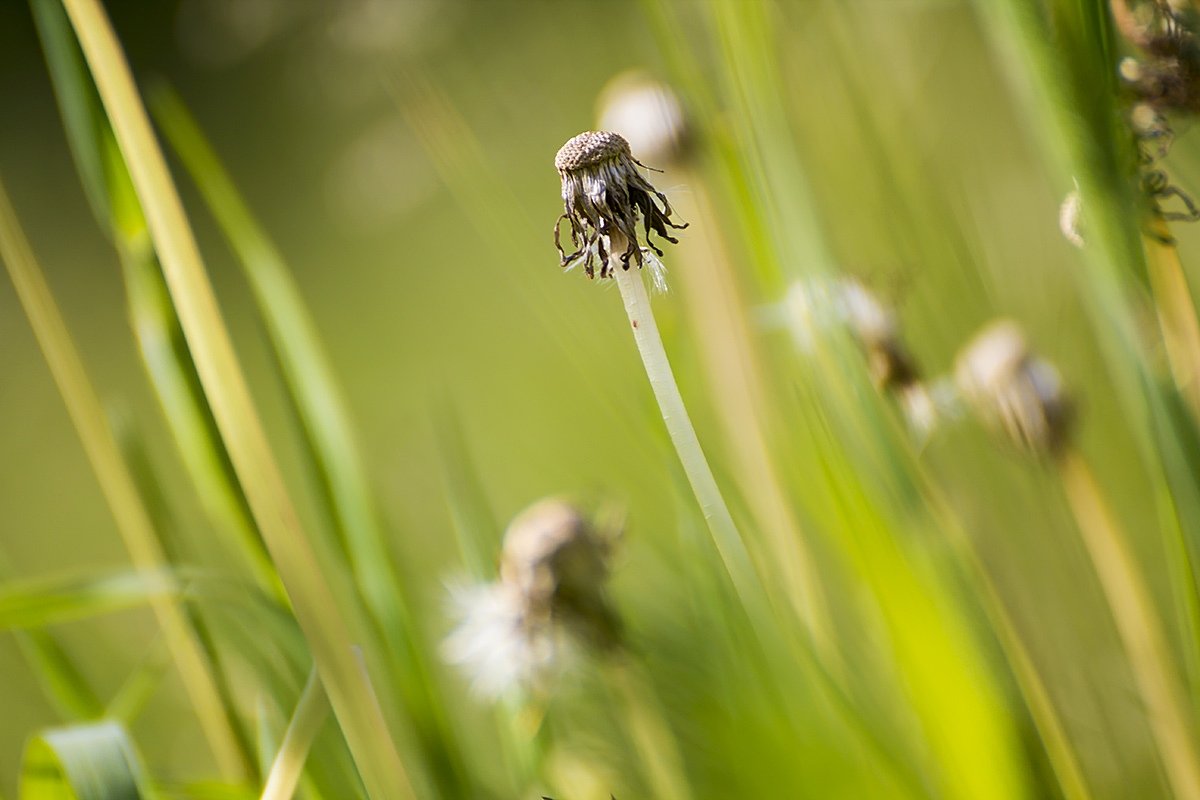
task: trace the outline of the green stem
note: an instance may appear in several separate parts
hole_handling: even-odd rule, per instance
[[[308,753],[329,714],[329,703],[315,669],[310,674],[298,701],[278,753],[273,761],[260,800],[289,800],[293,797],[303,772]]]
[[[361,619],[334,590],[311,539],[301,525],[250,394],[193,235],[120,45],[99,0],[63,0],[130,172],[186,340],[235,471],[308,643],[333,707],[370,797],[378,800],[416,796],[376,698],[352,650],[352,639],[362,631]]]
[[[651,307],[649,298],[639,270],[624,269],[619,258],[613,258],[612,267],[645,369],[671,439],[736,592],[751,613],[764,610],[760,598],[762,593],[751,559],[705,456],[675,380]],[[624,252],[624,242],[613,237],[610,252]]]
[[[151,521],[117,442],[57,306],[0,181],[0,253],[94,471],[134,567],[143,574],[158,573],[168,564]],[[149,601],[166,638],[201,727],[224,775],[234,777],[247,771],[222,705],[211,669],[176,598],[155,594]]]

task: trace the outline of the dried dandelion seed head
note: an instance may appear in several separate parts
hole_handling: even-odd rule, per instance
[[[528,508],[513,520],[504,537],[498,582],[451,589],[452,610],[459,623],[442,644],[443,658],[464,670],[476,692],[485,697],[496,698],[515,688],[542,691],[578,652],[580,644],[607,650],[620,642],[620,622],[605,593],[611,543],[578,508],[562,500],[548,498]]]
[[[605,586],[609,573],[610,540],[599,532],[577,507],[563,500],[549,498],[531,506],[513,520],[505,535],[501,558],[500,572],[501,582],[520,592],[529,615],[545,621],[566,623],[596,642],[606,646],[614,643],[617,633],[615,616],[608,603]]]
[[[598,103],[598,118],[602,127],[620,134],[629,142],[631,149],[650,162],[665,165],[676,164],[686,157],[691,141],[691,129],[679,98],[668,86],[651,78],[644,73],[635,70],[622,73],[610,81],[602,91]]]
[[[1139,100],[1160,110],[1190,113],[1200,112],[1200,45],[1187,24],[1189,15],[1161,0],[1132,4],[1127,0],[1111,0],[1114,21],[1118,30],[1128,42],[1137,47],[1144,54],[1141,59],[1126,58],[1120,62],[1119,71],[1126,84]]]
[[[1034,356],[1018,326],[1010,321],[1000,321],[989,326],[966,346],[957,359],[956,382],[963,397],[989,425],[999,428],[1020,446],[1035,452],[1054,454],[1065,444],[1072,419],[1072,408],[1057,370],[1047,362]]]
[[[595,261],[599,261],[601,278],[608,277],[611,271],[610,256],[614,247],[624,247],[620,257],[622,269],[629,270],[631,260],[641,268],[644,261],[656,263],[651,254],[662,256],[664,252],[649,239],[652,232],[669,242],[677,242],[668,229],[683,229],[687,225],[671,222],[672,210],[664,194],[656,190],[637,169],[642,164],[634,158],[628,142],[620,135],[606,131],[588,131],[575,136],[564,144],[555,157],[555,166],[561,177],[565,211],[555,223],[554,241],[564,268],[582,263],[589,278],[595,275]],[[574,252],[567,254],[561,244],[561,222],[568,220]],[[639,218],[643,223],[645,248],[639,243],[637,229]]]

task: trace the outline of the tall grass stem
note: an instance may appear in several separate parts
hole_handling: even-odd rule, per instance
[[[1135,561],[1088,465],[1078,453],[1067,451],[1060,460],[1060,471],[1066,495],[1111,611],[1145,707],[1148,724],[1157,744],[1167,776],[1176,797],[1191,800],[1200,799],[1200,764],[1191,727],[1184,711],[1190,707],[1171,662],[1165,635]]]
[[[308,752],[329,715],[329,703],[315,669],[310,674],[302,691],[278,752],[273,761],[260,800],[291,800],[301,779]]]
[[[202,383],[256,521],[282,579],[368,793],[375,800],[414,798],[415,794],[381,710],[351,648],[351,621],[321,568],[316,552],[301,526],[262,427],[202,263],[197,245],[114,30],[98,0],[63,0],[78,37],[147,217],[149,230],[161,260],[165,278]]]
[[[0,181],[0,255],[4,262],[114,518],[135,569],[147,575],[160,574],[167,564],[148,511],[142,503],[134,478],[124,460],[101,403],[89,379],[63,319],[12,208],[2,181]],[[211,667],[175,598],[161,594],[150,595],[150,605],[164,633],[203,732],[222,774],[234,778],[245,774],[248,766],[242,762],[236,738],[225,714]]]

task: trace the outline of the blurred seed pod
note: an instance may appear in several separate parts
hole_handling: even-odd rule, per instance
[[[601,129],[613,131],[623,136],[629,143],[633,153],[646,164],[663,167],[675,166],[683,162],[689,154],[692,138],[692,134],[685,111],[677,95],[666,84],[656,81],[644,72],[632,70],[620,74],[609,81],[599,96],[597,114]]]
[[[560,621],[573,626],[596,644],[611,646],[617,642],[616,617],[607,600],[605,586],[610,573],[609,562],[612,541],[599,532],[577,507],[561,499],[545,499],[529,507],[513,520],[506,533],[501,556],[500,581],[518,592],[531,619],[540,624]]]
[[[1008,436],[1019,446],[1032,452],[1056,454],[1066,442],[1073,416],[1073,409],[1058,372],[1051,364],[1032,355],[1018,326],[1011,321],[1001,320],[987,327],[960,351],[956,365],[956,382],[963,398],[987,424]]]
[[[498,582],[450,589],[458,624],[442,645],[443,658],[464,670],[478,694],[494,699],[514,689],[545,690],[582,646],[603,652],[620,645],[620,623],[605,593],[614,534],[600,531],[575,505],[554,498],[537,502],[513,519],[504,537]]]

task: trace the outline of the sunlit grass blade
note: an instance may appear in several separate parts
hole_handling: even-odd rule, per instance
[[[130,320],[140,348],[144,364],[182,458],[215,532],[225,541],[230,552],[238,554],[262,586],[280,588],[219,435],[163,279],[154,248],[149,239],[145,217],[60,0],[30,0],[70,146],[101,228],[112,237],[122,266]]]
[[[328,700],[314,670],[306,682],[277,754],[267,775],[267,779],[261,796],[262,800],[291,800],[299,783],[309,751],[321,727],[325,722],[329,714]]]
[[[366,606],[395,664],[404,702],[441,789],[451,796],[473,791],[458,743],[444,713],[426,656],[428,648],[412,615],[382,529],[365,466],[354,436],[349,414],[312,319],[281,254],[257,222],[177,94],[161,83],[151,95],[151,105],[164,133],[184,163],[242,264],[311,452],[330,511]]]
[[[154,796],[135,749],[123,727],[114,721],[54,729],[35,736],[26,747],[21,770],[20,784],[21,800],[153,800]]]
[[[166,565],[151,522],[138,493],[62,318],[13,211],[6,192],[0,182],[0,252],[87,454],[136,570],[147,575],[156,574]],[[227,724],[210,669],[187,624],[186,617],[172,598],[157,595],[150,603],[168,640],[202,727],[223,771],[234,776],[241,770],[240,757]]]
[[[253,513],[314,654],[325,687],[371,795],[379,800],[414,797],[414,791],[377,700],[350,647],[362,626],[348,616],[347,603],[335,593],[298,518],[253,403],[183,209],[122,52],[105,12],[96,0],[65,0],[64,4],[83,49],[147,217],[147,221],[184,334],[195,359],[197,371]]]

